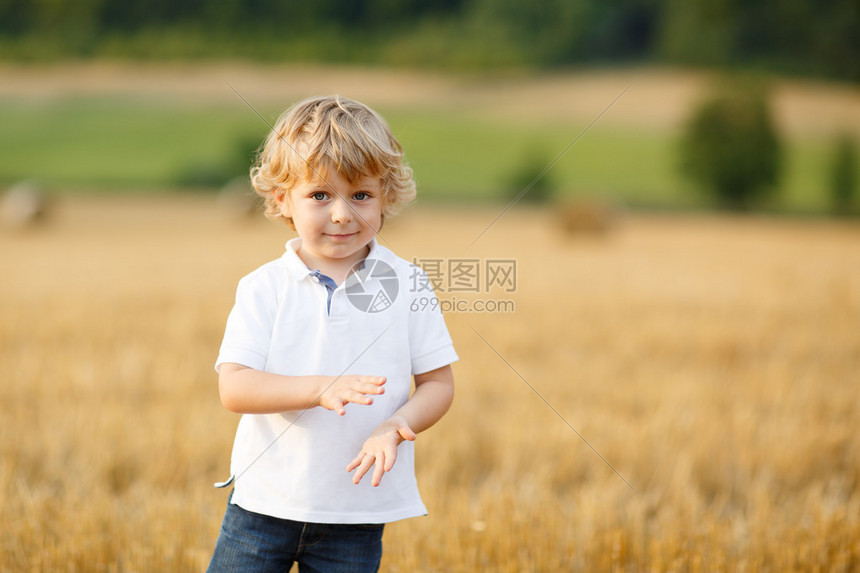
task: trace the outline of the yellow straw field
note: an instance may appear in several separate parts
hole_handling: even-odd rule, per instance
[[[513,301],[514,312],[449,312],[445,314],[461,360],[454,365],[458,396],[448,416],[417,439],[417,473],[429,516],[391,524],[386,531],[382,571],[632,571],[852,571],[860,569],[860,227],[856,222],[705,215],[631,214],[605,235],[571,235],[555,224],[552,210],[515,208],[491,225],[502,207],[416,207],[385,224],[381,241],[406,259],[516,261],[516,291],[440,292],[440,299]],[[262,218],[235,221],[209,197],[67,198],[59,198],[51,218],[41,228],[0,232],[0,571],[202,571],[214,546],[228,493],[211,485],[226,478],[237,417],[221,408],[213,365],[238,278],[281,253],[289,230]]]

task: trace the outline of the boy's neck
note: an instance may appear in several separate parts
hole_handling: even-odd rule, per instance
[[[295,252],[310,270],[318,270],[323,274],[334,280],[336,284],[340,285],[347,277],[352,269],[361,261],[367,258],[371,249],[370,243],[353,256],[343,259],[322,259],[311,255],[301,249],[301,243]]]

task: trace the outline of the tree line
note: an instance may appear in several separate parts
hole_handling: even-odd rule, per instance
[[[25,60],[106,55],[149,58],[236,57],[277,60],[334,61],[448,67],[525,66],[545,67],[622,62],[650,62],[744,68],[833,77],[853,81],[860,80],[860,2],[853,0],[313,0],[0,0],[0,58]]]

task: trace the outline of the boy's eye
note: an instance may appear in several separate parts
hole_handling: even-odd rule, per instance
[[[354,194],[353,198],[360,201],[367,199],[370,196],[365,192],[358,192]]]
[[[313,199],[319,201],[325,200],[326,196],[327,197],[326,193],[322,192],[315,192],[312,196]]]

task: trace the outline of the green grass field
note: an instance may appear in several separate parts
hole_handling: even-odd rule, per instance
[[[201,105],[168,100],[103,97],[56,98],[33,101],[8,97],[0,100],[0,184],[33,178],[59,190],[96,188],[134,190],[194,185],[215,186],[232,175],[245,173],[255,143],[261,141],[280,109],[259,109],[263,119],[238,99],[235,105],[207,103]],[[479,119],[462,110],[381,109],[402,142],[415,172],[423,200],[498,200],[513,196],[521,187],[522,174],[534,173],[554,159],[586,128],[582,123],[525,124],[506,120]],[[711,203],[682,179],[676,169],[677,133],[659,129],[604,127],[598,122],[573,145],[546,175],[558,194],[605,194],[637,207],[707,208]],[[829,139],[787,140],[782,186],[763,208],[797,212],[813,212],[826,210]]]

